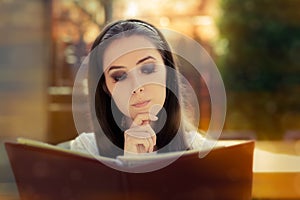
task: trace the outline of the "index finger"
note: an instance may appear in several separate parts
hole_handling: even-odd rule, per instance
[[[142,125],[149,124],[150,121],[156,121],[158,118],[156,116],[149,113],[141,113],[137,114],[133,121],[133,124],[131,125],[136,126]]]

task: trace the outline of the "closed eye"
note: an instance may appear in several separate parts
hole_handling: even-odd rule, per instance
[[[115,82],[118,82],[126,79],[127,77],[127,73],[123,71],[118,71],[113,73],[112,72],[111,76]]]
[[[141,73],[146,74],[150,74],[154,72],[155,72],[156,68],[156,67],[155,63],[148,63],[143,65],[140,67],[140,69]]]

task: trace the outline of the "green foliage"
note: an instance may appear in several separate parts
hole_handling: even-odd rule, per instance
[[[228,100],[228,116],[225,128],[242,129],[249,129],[253,130],[258,134],[258,138],[267,139],[279,139],[287,130],[294,129],[300,129],[299,123],[300,115],[300,7],[300,0],[220,0],[221,15],[218,22],[220,33],[220,40],[225,45],[221,55],[219,55],[218,66],[222,74],[227,92]]]
[[[228,40],[228,48],[222,60],[219,64],[223,69],[224,80],[226,85],[230,90],[255,91],[275,91],[282,88],[282,87],[300,83],[300,11],[300,1],[296,0],[222,0],[221,7],[223,12],[221,20],[219,22],[219,26],[221,37]]]

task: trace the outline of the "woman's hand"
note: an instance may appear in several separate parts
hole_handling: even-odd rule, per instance
[[[141,113],[143,114],[138,114],[133,121],[133,122],[130,128],[124,132],[124,148],[125,154],[132,153],[148,153],[153,152],[154,147],[156,144],[156,135],[150,125],[150,121],[156,121],[158,118],[155,116],[148,113]]]

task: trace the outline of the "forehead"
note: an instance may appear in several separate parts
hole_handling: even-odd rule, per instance
[[[125,57],[129,55],[129,56],[133,54],[143,56],[147,54],[148,53],[149,54],[160,55],[157,49],[156,48],[149,40],[142,36],[134,35],[134,36],[119,38],[113,41],[106,49],[103,56],[103,66],[104,70],[117,60],[122,61],[120,62],[125,61]]]

